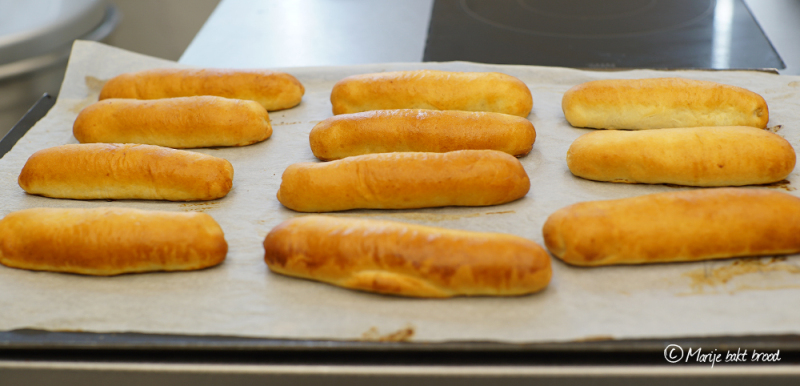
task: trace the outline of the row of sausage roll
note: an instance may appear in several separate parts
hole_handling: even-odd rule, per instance
[[[547,285],[551,277],[550,258],[538,244],[523,238],[510,235],[452,230],[391,222],[318,216],[304,216],[287,221],[274,228],[264,240],[265,259],[272,271],[335,283],[346,287],[406,296],[443,297],[462,295],[519,295],[539,291]],[[208,214],[147,211],[125,208],[68,209],[35,208],[11,213],[0,221],[0,263],[15,268],[105,276],[140,272],[193,270],[215,266],[224,260],[228,247],[220,226]]]
[[[233,167],[227,160],[202,154],[172,149],[217,146],[243,146],[267,139],[272,133],[268,111],[290,108],[300,103],[304,90],[300,82],[288,74],[263,70],[160,69],[120,75],[108,81],[101,91],[98,102],[81,111],[73,125],[73,133],[81,144],[58,146],[36,152],[28,159],[19,176],[18,183],[28,193],[57,198],[86,199],[142,199],[179,201],[212,200],[226,196],[233,185]],[[0,263],[13,267],[97,275],[112,275],[137,272],[200,269],[218,264],[225,259],[228,247],[219,225],[207,214],[140,211],[126,208],[74,209],[44,209],[40,208],[11,213],[0,222]]]
[[[572,124],[585,127],[638,129],[660,127],[690,126],[651,133],[647,132],[602,131],[585,135],[574,143],[567,155],[568,166],[575,176],[601,181],[681,184],[693,186],[732,186],[771,183],[785,178],[793,169],[795,161],[794,151],[787,142],[775,134],[736,126],[725,129],[693,127],[697,125],[750,125],[763,128],[768,120],[768,107],[761,96],[743,89],[709,82],[670,78],[662,79],[595,81],[576,86],[565,93],[562,104],[566,118]],[[451,73],[424,70],[352,76],[338,82],[330,95],[335,113],[346,113],[326,120],[314,127],[309,137],[312,150],[319,159],[329,160],[364,154],[388,152],[442,152],[465,149],[494,149],[520,157],[529,152],[535,139],[535,130],[527,119],[514,117],[507,114],[527,115],[533,103],[526,85],[515,78],[497,73]],[[241,101],[202,96],[203,100],[165,99],[154,101],[126,100],[106,100],[83,111],[76,121],[74,131],[81,142],[126,142],[161,144],[176,147],[193,147],[214,144],[242,145],[262,140],[271,133],[268,118],[258,117],[255,109]],[[108,90],[126,89],[148,89],[140,84],[158,84],[156,75],[176,77],[180,70],[162,70],[120,76],[107,83]],[[397,107],[419,107],[470,110],[486,109],[506,113],[420,110],[415,109],[360,111]],[[101,97],[108,95],[162,97],[164,92],[106,92],[105,87]]]
[[[223,197],[230,191],[233,181],[233,167],[227,160],[197,153],[170,149],[218,146],[243,146],[267,139],[272,132],[268,111],[290,108],[300,103],[304,90],[302,84],[289,74],[263,70],[175,69],[158,69],[120,75],[106,82],[99,96],[100,101],[82,110],[74,121],[73,132],[81,144],[59,146],[38,151],[29,158],[19,176],[19,185],[28,193],[57,198],[88,199],[143,199],[180,201],[211,200]]]
[[[81,143],[137,143],[182,148],[221,146],[242,146],[265,140],[272,132],[267,111],[289,108],[298,104],[304,92],[303,86],[291,75],[263,70],[237,70],[205,69],[197,70],[160,69],[120,75],[107,82],[100,93],[100,101],[83,110],[75,121],[73,133]],[[334,114],[354,113],[368,110],[399,109],[454,110],[489,112],[472,116],[468,114],[450,116],[420,112],[420,130],[430,137],[404,142],[397,136],[383,138],[382,142],[391,152],[396,144],[427,152],[424,144],[460,136],[472,142],[463,146],[448,144],[453,150],[491,148],[492,142],[503,142],[518,132],[523,134],[521,139],[513,137],[514,152],[530,150],[532,125],[524,119],[531,111],[532,97],[526,85],[514,77],[497,73],[454,73],[438,71],[411,71],[356,76],[343,79],[334,86],[331,96]],[[401,127],[400,123],[375,117],[366,123],[382,130],[381,134],[394,134],[390,127]],[[508,122],[525,127],[503,132],[500,126]],[[498,114],[509,114],[523,117],[515,121]],[[449,133],[447,127],[458,128],[463,124],[472,125]],[[492,130],[499,132],[488,136],[499,138],[480,139]],[[482,128],[485,121],[495,128]],[[418,113],[408,112],[407,119]]]
[[[290,219],[272,229],[263,242],[265,262],[274,272],[354,289],[387,294],[422,297],[521,295],[544,290],[552,276],[550,257],[538,244],[525,238],[504,234],[463,231],[384,221],[312,215]],[[548,251],[571,265],[590,266],[671,262],[765,255],[800,253],[800,221],[800,198],[783,193],[759,189],[724,188],[653,194],[625,199],[587,202],[563,208],[550,215],[542,230]],[[0,221],[0,263],[16,268],[98,275],[115,275],[124,273],[199,269],[216,265],[223,261],[228,248],[219,225],[207,214],[145,211],[121,208],[71,209],[39,209],[12,212]]]
[[[574,126],[598,129],[605,129],[586,134],[574,141],[567,152],[567,166],[574,175],[596,181],[657,184],[664,183],[691,186],[737,186],[773,183],[785,179],[795,167],[796,157],[793,147],[781,136],[765,130],[769,119],[769,111],[765,100],[759,95],[743,88],[711,82],[674,78],[657,79],[605,80],[588,82],[571,88],[563,95],[562,108],[567,121]]]
[[[320,281],[343,287],[396,295],[434,297],[446,297],[460,295],[516,295],[539,291],[546,286],[552,275],[549,257],[539,245],[529,240],[512,235],[472,232],[419,226],[393,222],[312,215],[291,219],[274,228],[264,240],[265,260],[272,271],[287,275]],[[800,253],[800,198],[788,194],[762,189],[719,188],[653,194],[625,199],[583,202],[560,209],[549,216],[542,230],[547,249],[555,256],[572,265],[593,266],[679,262],[751,256]]]

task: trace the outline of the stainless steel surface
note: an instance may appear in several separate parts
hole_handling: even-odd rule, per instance
[[[116,29],[105,41],[109,45],[142,54],[170,60],[177,61],[197,34],[221,0],[104,0],[118,8],[123,17]]]
[[[5,62],[5,46],[0,46],[0,61],[4,62],[0,66],[0,137],[5,135],[43,93],[57,94],[63,79],[73,39],[100,41],[107,37],[119,21],[120,16],[115,7],[103,5],[101,1],[101,19],[95,23],[81,26],[80,34],[74,35],[65,35],[75,31],[76,27],[68,28],[64,25],[65,21],[59,21],[59,25],[47,28],[42,27],[35,30],[36,34],[27,41],[32,48],[28,57],[11,62]],[[63,34],[52,40],[60,42],[59,46],[37,43],[42,33],[52,38],[54,34]],[[70,22],[87,22],[84,17],[74,17],[69,19]],[[50,49],[43,53],[39,52],[44,46]],[[21,40],[16,34],[14,42]],[[88,10],[93,16],[94,8]]]
[[[181,57],[180,62],[199,66],[244,68],[251,67],[273,67],[345,65],[390,62],[421,62],[433,0],[352,0],[348,1],[316,0],[271,1],[267,0],[223,0]]]
[[[398,2],[388,1],[353,0],[345,2],[329,0],[307,0],[287,2],[275,2],[267,0],[223,0],[181,57],[180,63],[211,67],[280,67],[338,65],[392,62],[418,62],[422,59],[433,0],[419,0]],[[786,65],[781,74],[800,75],[800,9],[800,0],[745,0],[746,4]]]
[[[60,49],[65,45],[70,45],[72,40],[89,32],[104,19],[107,9],[103,0],[28,0],[24,1],[6,0],[0,0],[0,7],[3,11],[0,15],[0,63],[10,63],[49,53],[54,50]]]
[[[800,75],[800,0],[743,0],[746,4],[775,49],[781,56],[786,66],[780,73],[786,75]]]
[[[98,24],[91,24],[92,29],[88,33],[84,32],[56,47],[55,49],[38,56],[29,56],[17,61],[0,64],[0,81],[21,75],[29,74],[46,69],[46,68],[65,63],[68,58],[73,40],[77,39],[99,41],[107,37],[113,30],[120,18],[118,11],[112,5],[104,8],[103,16]]]
[[[459,60],[503,64],[517,64],[582,68],[642,68],[727,69],[786,68],[742,0],[616,0],[605,2],[589,2],[582,0],[435,0],[423,61],[450,61]]]
[[[6,361],[0,361],[0,378],[4,385],[48,384],[69,379],[71,384],[91,385],[110,384],[119,385],[216,384],[259,385],[268,382],[272,385],[324,384],[371,385],[421,384],[428,385],[484,385],[488,384],[529,385],[534,379],[537,385],[577,385],[581,384],[602,385],[727,385],[795,385],[800,374],[800,366],[753,366],[749,367],[647,366],[630,367],[622,366],[384,366],[273,365],[121,363],[50,362],[46,363]]]

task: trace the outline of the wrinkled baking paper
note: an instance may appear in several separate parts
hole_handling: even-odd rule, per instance
[[[534,107],[529,117],[538,132],[532,153],[520,159],[532,181],[531,191],[522,199],[508,204],[488,207],[409,210],[356,210],[333,215],[390,220],[452,228],[515,234],[543,244],[541,230],[547,216],[559,208],[582,201],[630,197],[648,193],[677,191],[689,188],[592,182],[571,176],[564,158],[571,141],[591,130],[572,128],[565,120],[560,107],[562,94],[573,85],[596,79],[677,76],[742,86],[763,95],[770,107],[770,128],[800,149],[800,78],[755,72],[649,71],[592,72],[561,68],[463,63],[408,63],[284,69],[302,81],[307,91],[299,107],[270,113],[275,134],[267,141],[246,147],[192,150],[230,160],[235,170],[234,188],[226,198],[207,202],[181,203],[149,201],[88,201],[53,199],[24,194],[16,179],[27,158],[36,150],[77,142],[70,129],[78,111],[96,100],[103,82],[123,72],[182,65],[89,42],[75,42],[62,91],[54,108],[0,161],[0,215],[32,207],[129,207],[154,210],[206,212],[220,222],[230,248],[226,261],[218,267],[194,272],[133,274],[114,277],[97,277],[19,270],[0,266],[0,330],[27,328],[76,331],[199,334],[300,339],[393,339],[420,341],[475,341],[536,342],[577,340],[800,333],[800,256],[768,257],[689,263],[593,268],[573,268],[553,258],[553,280],[543,292],[527,296],[504,298],[485,297],[432,300],[375,295],[270,273],[263,260],[263,239],[272,227],[289,218],[302,215],[282,207],[275,197],[283,170],[292,163],[315,161],[308,143],[308,133],[317,122],[332,116],[329,95],[335,81],[350,75],[386,71],[424,69],[459,71],[498,71],[523,79],[533,93]],[[786,182],[766,187],[798,196],[800,181],[796,170]]]

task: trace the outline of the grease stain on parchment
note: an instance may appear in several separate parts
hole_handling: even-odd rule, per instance
[[[207,210],[214,209],[220,202],[204,202],[202,203],[187,203],[179,205],[184,212],[204,212]]]
[[[667,183],[665,183],[660,185],[671,188],[686,188],[689,186],[684,185],[680,185]]]
[[[86,107],[98,101],[100,91],[107,81],[91,76],[85,76],[85,84],[87,88],[88,92],[88,96],[70,108],[70,111],[74,113],[78,113]]]
[[[515,211],[513,210],[508,210],[508,211],[490,212],[484,213],[484,215],[491,215],[502,214],[506,214],[515,213]]]
[[[462,214],[420,213],[370,213],[334,214],[334,216],[351,217],[387,217],[405,220],[435,222],[450,221],[459,220],[465,218],[472,218],[487,215],[494,215],[514,213],[516,212],[512,210],[508,211]]]
[[[295,122],[278,122],[276,123],[274,122],[273,121],[272,126],[276,126],[289,125],[301,124],[303,122],[297,121]]]
[[[782,274],[800,274],[800,266],[788,262],[785,256],[766,258],[755,257],[738,259],[729,264],[713,267],[710,263],[703,267],[686,272],[682,275],[690,280],[691,291],[679,295],[693,295],[724,292],[731,293],[746,290],[767,290],[793,288],[800,288],[800,279],[793,283],[782,280],[775,280],[779,277],[771,277],[767,281],[765,276],[772,276]],[[733,285],[735,280],[746,276],[756,279],[746,283],[739,283]]]
[[[789,85],[787,86],[792,87],[800,87],[800,81],[793,81],[787,84]]]
[[[616,339],[612,336],[608,335],[595,335],[593,336],[588,336],[581,338],[573,340],[573,342],[589,342],[608,341],[612,341]]]
[[[797,97],[797,94],[795,93],[786,93],[782,95],[774,96],[770,97],[770,100],[771,102],[777,100],[792,99]]]
[[[91,76],[85,76],[85,83],[88,89],[90,94],[95,93],[99,95],[100,92],[107,81],[108,80],[104,80]]]
[[[415,333],[415,327],[409,324],[405,327],[393,332],[386,334],[381,334],[377,327],[371,327],[361,335],[361,341],[390,342],[406,342],[411,340]]]
[[[791,186],[791,182],[785,179],[774,183],[762,185],[758,185],[761,187],[776,189],[779,189],[787,191],[794,191],[798,189],[793,186]]]
[[[787,191],[793,191],[798,190],[793,186],[791,186],[791,182],[786,179],[772,183],[759,185],[754,186],[762,187],[766,188],[779,189]],[[692,186],[665,183],[660,185],[671,188],[688,188]]]
[[[771,132],[776,133],[782,129],[783,127],[783,125],[775,125],[771,127],[767,127],[766,130]]]
[[[264,239],[268,234],[271,230],[272,229],[263,230],[265,229],[259,229],[257,233],[260,239]],[[269,221],[261,219],[263,220],[256,220],[256,223],[261,226],[265,226],[269,223],[267,222]]]

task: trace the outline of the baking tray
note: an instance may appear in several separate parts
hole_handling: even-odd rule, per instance
[[[716,349],[721,352],[738,348],[771,352],[781,350],[781,364],[800,364],[800,335],[738,336],[667,339],[609,340],[522,344],[491,342],[445,342],[441,343],[311,340],[294,340],[211,336],[123,333],[64,332],[24,329],[0,332],[0,360],[73,360],[126,361],[143,359],[165,361],[200,361],[246,363],[251,361],[275,363],[376,364],[437,364],[514,365],[547,364],[574,365],[665,364],[663,354],[667,345],[676,344],[682,347],[702,348],[704,353]],[[34,124],[46,115],[55,102],[54,97],[45,93],[0,142],[0,158],[14,146]]]
[[[47,93],[44,94],[0,141],[0,159],[13,148],[13,147],[24,135],[31,128],[52,108],[56,101],[56,99]]]

